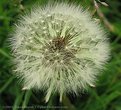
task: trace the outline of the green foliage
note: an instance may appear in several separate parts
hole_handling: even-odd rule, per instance
[[[66,109],[73,110],[121,110],[121,1],[119,0],[106,0],[106,2],[110,6],[106,7],[100,4],[100,8],[106,18],[114,28],[113,32],[109,30],[109,36],[111,44],[111,58],[109,62],[106,66],[106,70],[100,72],[101,74],[98,79],[99,79],[95,88],[89,88],[89,91],[84,93],[77,97],[73,97],[72,95],[69,95],[65,98],[64,99],[62,103],[59,103],[58,96],[53,96],[50,101],[46,104],[43,97],[44,93],[41,91],[38,92],[34,91],[23,91],[21,90],[22,86],[17,83],[17,78],[14,77],[12,70],[13,65],[11,62],[12,57],[11,54],[8,41],[9,36],[12,31],[12,27],[19,16],[20,15],[26,10],[30,9],[34,3],[39,3],[37,4],[43,5],[47,3],[47,1],[45,0],[22,0],[24,1],[18,0],[0,0],[0,110],[6,110],[7,108],[11,110],[25,110],[26,106],[30,107],[32,107],[27,110],[33,109],[31,110],[35,110],[40,107],[44,107],[47,106],[54,110],[53,106],[54,107],[58,106],[61,107],[63,106]],[[94,8],[95,9],[91,0],[71,0],[67,2],[78,2],[76,3],[82,5],[85,7],[90,9],[93,14],[93,12]],[[99,16],[95,13],[96,17],[99,18]],[[103,21],[102,17],[100,21]],[[59,0],[62,1],[67,1],[65,0]],[[64,108],[60,108],[60,109],[64,109]],[[50,109],[45,108],[48,110]],[[11,106],[11,108],[8,107]]]

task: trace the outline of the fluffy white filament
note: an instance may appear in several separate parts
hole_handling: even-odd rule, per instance
[[[60,94],[60,102],[62,99],[62,95],[66,93],[73,93],[77,94],[81,90],[85,89],[89,85],[94,86],[95,81],[95,77],[98,73],[99,70],[103,68],[103,66],[107,61],[109,57],[109,43],[106,37],[107,37],[104,31],[99,24],[96,23],[91,17],[87,11],[83,11],[81,8],[74,5],[69,5],[65,3],[60,3],[62,4],[48,5],[43,8],[34,9],[29,13],[22,17],[19,22],[16,26],[11,42],[13,49],[13,53],[15,57],[16,69],[16,73],[19,78],[20,76],[23,83],[24,89],[29,89],[34,88],[47,91],[46,98],[46,102],[48,101],[51,95],[56,92]]]

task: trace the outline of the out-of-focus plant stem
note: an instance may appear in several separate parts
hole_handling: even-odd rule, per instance
[[[110,23],[106,18],[100,9],[98,3],[95,1],[97,0],[93,0],[94,5],[98,15],[100,18],[104,23],[107,28],[112,32],[114,32],[114,28],[113,27]]]

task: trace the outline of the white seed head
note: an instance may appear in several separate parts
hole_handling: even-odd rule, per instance
[[[103,65],[106,63],[109,58],[110,49],[109,48],[109,43],[106,36],[105,32],[102,27],[93,20],[90,15],[87,11],[84,11],[78,6],[63,3],[59,4],[52,5],[47,5],[44,9],[38,8],[34,10],[29,14],[25,15],[20,21],[16,27],[15,33],[13,34],[13,38],[11,42],[12,43],[15,57],[17,76],[22,76],[24,88],[34,88],[44,90],[47,92],[46,101],[48,101],[52,93],[58,92],[60,95],[60,100],[62,100],[63,93],[73,93],[77,94],[81,90],[86,89],[87,85],[91,86],[95,85],[95,79],[98,74],[98,70],[103,69]],[[32,53],[28,53],[27,51],[28,50]],[[34,24],[36,20],[36,25]],[[36,26],[36,29],[33,27]]]

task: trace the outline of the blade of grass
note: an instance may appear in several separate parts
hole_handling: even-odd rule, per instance
[[[25,95],[24,100],[22,106],[22,110],[26,109],[30,98],[32,93],[31,90],[28,90]]]
[[[13,83],[12,82],[14,78],[15,77],[10,77],[6,83],[0,88],[0,94],[11,84],[9,83]]]
[[[102,98],[104,102],[105,106],[107,106],[110,102],[118,97],[121,97],[121,92],[117,91],[115,91],[113,92],[107,96],[108,95],[104,95]]]
[[[6,57],[9,58],[10,58],[10,55],[4,51],[4,50],[0,48],[0,54],[1,54]]]
[[[19,110],[19,105],[21,104],[23,96],[24,93],[22,91],[22,93],[18,95],[15,101],[13,106],[13,110]]]

